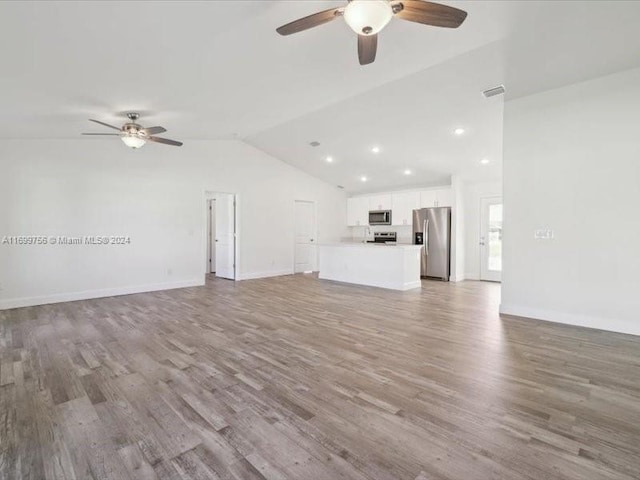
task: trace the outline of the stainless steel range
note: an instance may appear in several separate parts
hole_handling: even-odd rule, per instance
[[[397,232],[374,232],[374,240],[368,240],[367,243],[377,243],[381,244],[390,243],[397,243]]]

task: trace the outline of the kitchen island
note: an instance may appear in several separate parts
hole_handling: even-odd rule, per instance
[[[420,274],[420,245],[359,243],[335,243],[319,245],[319,278],[322,279],[397,290],[409,290],[421,287]]]

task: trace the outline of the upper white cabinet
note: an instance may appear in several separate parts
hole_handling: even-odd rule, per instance
[[[453,191],[450,187],[446,189],[442,189],[436,190],[437,202],[437,207],[453,207]]]
[[[413,210],[420,208],[420,192],[401,192],[392,194],[392,225],[412,225],[412,218]]]
[[[453,203],[453,190],[449,188],[442,188],[418,191],[410,191],[382,194],[376,194],[347,198],[347,218],[348,226],[368,226],[369,211],[386,210],[392,210],[392,226],[413,225],[413,209],[440,207],[451,207]]]
[[[425,190],[419,192],[420,198],[420,208],[428,208],[435,207],[437,199],[435,190]]]
[[[392,210],[392,194],[382,194],[380,195],[375,195],[369,196],[369,210],[375,211],[378,210]]]
[[[353,197],[347,199],[347,218],[348,226],[368,226],[369,197]]]
[[[420,208],[445,207],[451,207],[453,203],[453,193],[451,188],[444,189],[424,190],[420,192]]]

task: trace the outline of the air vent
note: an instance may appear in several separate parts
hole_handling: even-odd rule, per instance
[[[310,146],[315,147],[316,147],[320,146],[320,142],[316,141],[313,141],[309,143]]]
[[[500,85],[493,88],[483,91],[483,95],[487,98],[489,98],[495,96],[504,94],[506,90],[505,89],[504,85]]]

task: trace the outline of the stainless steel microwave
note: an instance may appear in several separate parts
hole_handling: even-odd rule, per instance
[[[369,211],[369,225],[391,225],[391,210],[380,210],[378,211]]]

